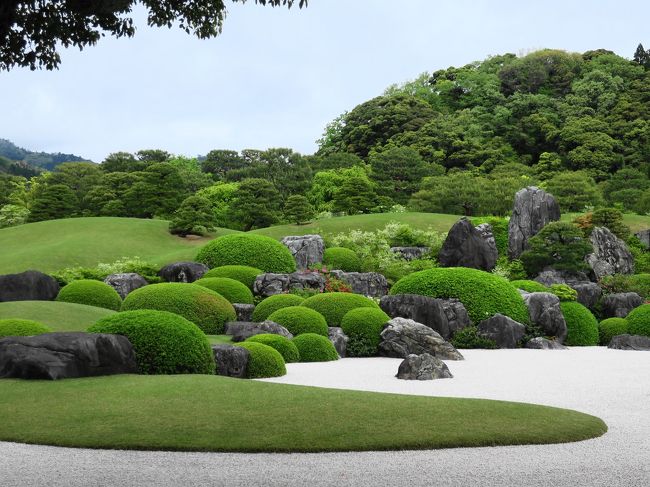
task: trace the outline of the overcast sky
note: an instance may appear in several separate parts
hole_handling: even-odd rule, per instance
[[[305,154],[313,152],[326,124],[341,113],[381,93],[388,85],[414,78],[421,72],[462,65],[508,51],[519,54],[546,47],[580,52],[604,47],[630,59],[639,41],[650,47],[650,1],[548,0],[541,1],[425,0],[310,0],[308,9],[274,9],[254,5],[252,0],[244,5],[230,3],[222,36],[202,41],[177,29],[149,28],[139,14],[135,38],[119,39],[107,38],[81,52],[75,49],[63,51],[61,69],[53,72],[19,69],[0,73],[0,135],[29,150],[74,153],[99,162],[110,152],[157,148],[191,157],[215,149],[290,147]]]

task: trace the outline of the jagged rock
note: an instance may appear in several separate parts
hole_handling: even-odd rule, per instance
[[[522,295],[528,310],[531,323],[540,327],[546,335],[556,337],[557,342],[562,343],[566,337],[567,333],[567,329],[566,322],[560,307],[560,300],[556,295],[545,292],[535,292]]]
[[[602,289],[595,282],[582,282],[580,283],[575,283],[570,285],[577,293],[577,301],[584,306],[591,309],[596,305],[602,293]]]
[[[555,340],[550,340],[546,338],[542,337],[537,337],[530,340],[526,343],[525,347],[530,349],[553,350],[567,350],[568,348],[559,342]]]
[[[431,250],[430,247],[391,247],[391,251],[400,255],[404,260],[409,261],[419,259],[429,254]]]
[[[641,306],[643,303],[643,298],[635,292],[628,292],[626,293],[616,293],[605,296],[602,301],[602,312],[605,318],[615,317],[624,318],[635,308]]]
[[[205,264],[194,262],[177,262],[166,265],[159,271],[158,275],[166,282],[174,282],[191,283],[201,278],[209,269]]]
[[[60,287],[56,279],[38,271],[31,270],[16,274],[12,274],[0,275],[0,302],[13,301],[36,300],[47,301],[54,300],[58,294]]]
[[[439,359],[427,353],[419,355],[410,354],[401,362],[396,376],[398,379],[411,380],[429,380],[449,378],[454,378],[446,364]]]
[[[453,225],[448,234],[438,255],[438,259],[441,266],[446,267],[466,267],[488,271],[494,269],[498,255],[495,242],[493,246],[483,237],[482,232],[476,229],[467,218],[463,217]]]
[[[593,308],[598,301],[602,293],[601,289],[596,283],[589,281],[587,275],[581,272],[573,272],[561,271],[547,268],[534,279],[547,287],[556,284],[565,284],[574,289],[577,293],[577,301],[586,307]]]
[[[248,350],[242,347],[226,344],[213,344],[212,349],[216,364],[216,371],[217,375],[239,378],[245,378],[247,375],[247,370],[250,353]]]
[[[307,269],[314,264],[321,263],[323,259],[324,247],[324,241],[320,235],[306,235],[302,236],[290,236],[284,237],[281,241],[291,252],[295,260],[299,270]]]
[[[346,357],[347,345],[349,338],[343,331],[341,327],[328,327],[328,336],[330,341],[331,341],[340,357],[342,358]]]
[[[379,347],[379,354],[390,357],[406,358],[409,354],[417,354],[428,353],[440,359],[447,360],[464,360],[463,356],[448,342],[443,339],[439,334],[428,327],[412,320],[398,317],[390,320],[381,333],[381,341]]]
[[[321,274],[317,272],[302,272],[296,272],[289,274],[280,274],[270,273],[262,274],[257,276],[253,286],[253,291],[255,295],[266,297],[277,294],[286,293],[292,290],[299,290],[312,289],[323,293],[327,279]]]
[[[441,335],[444,339],[449,340],[458,330],[470,325],[470,321],[466,309],[458,299],[439,299],[411,294],[402,294],[400,295],[388,295],[381,298],[380,305],[383,311],[393,318],[398,317],[411,319],[432,329]]]
[[[476,226],[476,229],[481,235],[488,245],[488,246],[497,257],[498,259],[498,249],[496,243],[495,237],[494,237],[492,225],[488,223],[484,223]]]
[[[650,229],[646,229],[635,234],[642,244],[646,249],[650,249]]]
[[[253,313],[256,306],[252,304],[234,303],[233,302],[233,306],[235,310],[238,322],[251,322]]]
[[[123,300],[129,293],[144,286],[148,285],[148,282],[140,275],[136,273],[119,273],[110,275],[103,281],[107,284],[114,288]]]
[[[613,336],[607,348],[625,350],[650,351],[650,337],[645,336],[624,334],[624,335]]]
[[[541,189],[533,186],[519,190],[515,195],[513,211],[509,222],[508,237],[508,254],[511,259],[519,258],[522,252],[528,248],[528,240],[549,223],[560,219],[560,208],[554,197]]]
[[[225,335],[232,335],[232,342],[241,342],[252,336],[260,334],[275,334],[283,336],[289,339],[293,339],[293,335],[284,327],[276,323],[269,320],[266,320],[260,323],[254,322],[227,322],[225,325]]]
[[[482,321],[478,324],[478,335],[494,341],[498,348],[516,348],[518,343],[525,334],[525,326],[502,314],[495,314],[494,316]]]
[[[591,268],[595,277],[597,280],[607,275],[620,274],[632,274],[634,271],[634,259],[626,244],[609,230],[605,227],[594,227],[591,234],[590,239],[594,249],[593,253],[586,256],[585,260]]]
[[[346,272],[339,270],[331,270],[330,275],[349,284],[353,293],[360,294],[371,297],[380,297],[385,296],[388,292],[388,282],[382,274],[374,272],[363,273],[355,272]]]
[[[137,373],[137,366],[133,347],[127,338],[120,335],[73,332],[69,333],[51,333],[26,337],[8,337],[0,340],[0,378],[11,378],[49,380],[119,374]]]

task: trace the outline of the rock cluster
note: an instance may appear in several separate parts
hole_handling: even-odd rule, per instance
[[[296,262],[297,268],[301,270],[307,269],[314,264],[321,263],[323,259],[324,247],[324,241],[320,235],[305,235],[303,236],[290,236],[284,237],[281,241],[291,252]]]
[[[605,227],[595,227],[592,231],[590,238],[594,251],[585,258],[591,268],[596,279],[599,279],[605,276],[615,274],[632,274],[634,271],[634,259],[626,244],[609,230]]]
[[[405,358],[412,353],[417,355],[428,353],[440,359],[449,360],[464,360],[463,356],[450,343],[446,341],[436,332],[424,325],[409,319],[401,318],[394,318],[387,323],[381,334],[381,341],[379,347],[379,354],[390,357]]]
[[[563,345],[559,342],[555,340],[550,340],[546,338],[542,337],[537,337],[528,341],[525,346],[530,349],[553,350],[564,350],[569,349]]]
[[[453,376],[444,362],[428,353],[424,353],[420,355],[410,354],[400,363],[396,377],[399,379],[410,380],[430,380],[448,378],[452,378]]]
[[[519,258],[522,252],[528,248],[528,240],[535,235],[547,224],[560,219],[560,208],[554,197],[541,189],[532,186],[520,190],[515,195],[513,211],[509,222],[508,237],[508,254],[511,259]]]
[[[438,259],[442,267],[466,267],[488,271],[494,270],[498,255],[496,245],[493,238],[491,228],[483,227],[482,231],[477,230],[468,219],[463,217],[453,225],[448,234],[438,255]]]
[[[194,262],[177,262],[166,265],[159,271],[158,275],[166,282],[172,282],[191,283],[201,278],[209,269],[205,264]]]
[[[56,279],[38,271],[31,270],[16,274],[12,274],[0,275],[0,302],[11,301],[38,300],[47,301],[55,299],[58,294],[60,287]]]
[[[574,289],[577,293],[577,301],[581,304],[588,308],[593,308],[598,301],[602,293],[602,289],[595,283],[590,281],[586,274],[579,272],[570,272],[546,268],[534,280],[546,286],[550,286],[554,284],[565,284]]]

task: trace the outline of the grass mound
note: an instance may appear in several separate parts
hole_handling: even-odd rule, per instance
[[[650,304],[644,304],[632,310],[626,318],[628,323],[629,334],[638,335],[650,336]]]
[[[218,293],[228,300],[230,303],[253,304],[254,302],[254,298],[251,291],[247,286],[240,282],[231,278],[219,277],[205,278],[205,277],[193,282],[196,284],[212,290]]]
[[[312,333],[304,333],[295,337],[291,340],[297,348],[299,352],[301,362],[321,362],[338,360],[339,356],[332,342],[326,337]]]
[[[263,274],[262,270],[253,267],[240,265],[225,265],[210,270],[204,274],[203,278],[222,277],[234,279],[245,285],[252,290],[255,280],[258,275]]]
[[[16,301],[14,302],[0,302],[0,319],[15,318],[25,319],[39,322],[46,325],[56,332],[71,331],[83,331],[98,320],[116,312],[106,309],[78,304],[54,301]]]
[[[626,319],[614,317],[606,319],[600,322],[598,326],[599,340],[600,345],[607,346],[613,337],[618,335],[627,334],[628,332],[628,323]]]
[[[305,333],[313,333],[328,337],[328,325],[323,315],[316,311],[307,307],[301,306],[291,306],[277,310],[270,315],[268,319],[285,327],[289,332],[295,336]]]
[[[379,307],[373,300],[357,294],[337,292],[332,293],[324,293],[315,295],[308,298],[301,305],[316,310],[325,317],[328,326],[336,327],[340,326],[342,319],[345,314],[353,309],[363,307],[379,309]]]
[[[88,305],[118,311],[122,304],[122,299],[114,288],[103,282],[89,279],[84,279],[71,282],[62,288],[57,296],[56,300],[64,302]]]
[[[285,362],[286,363],[300,362],[300,357],[299,352],[295,344],[285,337],[280,335],[272,334],[259,334],[248,338],[245,342],[250,342],[261,343],[275,349],[277,351],[281,354]]]
[[[550,292],[548,288],[542,284],[532,280],[527,280],[516,280],[510,281],[510,284],[514,286],[516,289],[520,289],[530,293],[537,292]]]
[[[16,319],[0,319],[0,338],[11,336],[33,336],[51,332],[52,330],[44,324],[32,320]]]
[[[332,247],[325,249],[323,257],[323,263],[330,269],[334,269],[349,272],[360,272],[362,265],[361,260],[354,251],[343,247]]]
[[[349,338],[346,351],[347,355],[351,357],[367,357],[376,355],[381,338],[380,334],[384,326],[391,318],[381,309],[369,308],[360,308],[354,309],[345,314],[342,320],[341,325],[342,330]]]
[[[277,377],[286,375],[286,369],[285,362],[282,355],[274,348],[265,344],[252,341],[244,341],[236,345],[247,349],[250,353],[247,372],[247,377],[251,379],[258,378],[264,378]]]
[[[304,302],[304,298],[291,294],[277,294],[266,298],[259,303],[254,310],[252,317],[253,322],[260,322],[266,320],[274,312],[285,307],[298,306]]]
[[[560,303],[561,310],[566,322],[567,328],[567,336],[565,340],[565,345],[572,346],[591,346],[598,345],[599,339],[598,323],[591,311],[581,304],[573,301],[566,301]]]

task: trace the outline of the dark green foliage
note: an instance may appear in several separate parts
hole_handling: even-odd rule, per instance
[[[291,339],[299,351],[301,362],[321,362],[338,360],[339,356],[332,342],[326,337],[321,335],[310,333],[305,333]]]
[[[311,333],[328,336],[328,326],[326,321],[322,314],[312,309],[302,306],[291,306],[284,307],[273,312],[267,319],[283,326],[292,334],[295,336],[305,333]]]
[[[66,218],[73,216],[77,210],[79,203],[75,194],[70,188],[62,184],[54,184],[52,185],[45,185],[44,188],[38,191],[32,203],[31,210],[29,217],[29,222]]]
[[[414,273],[398,281],[390,290],[390,295],[403,294],[415,294],[437,298],[458,298],[464,305],[472,322],[477,323],[499,313],[508,316],[521,324],[526,324],[529,320],[528,311],[520,294],[507,280],[499,276],[478,270],[466,268],[437,268]]]
[[[386,323],[391,319],[385,312],[380,309],[370,308],[358,308],[350,311],[344,315],[341,323],[341,327],[343,331],[349,338],[346,351],[347,356],[352,357],[365,357],[377,355],[377,349],[381,340],[380,334]]]
[[[194,282],[196,284],[205,287],[214,291],[226,298],[230,303],[253,304],[254,300],[251,290],[244,284],[234,279],[223,277],[204,277]]]
[[[516,288],[523,290],[530,293],[537,292],[550,292],[549,288],[535,281],[531,280],[514,280],[509,282]]]
[[[173,214],[187,195],[184,189],[184,183],[177,169],[169,163],[155,163],[146,166],[141,175],[141,179],[133,184],[124,194],[124,203],[130,211],[132,216],[143,218],[168,217]]]
[[[315,215],[314,209],[305,196],[301,195],[293,195],[288,197],[284,207],[284,215],[287,220],[298,225],[308,223]]]
[[[639,64],[646,69],[650,69],[650,50],[646,51],[641,43],[640,43],[635,51],[633,58],[634,62]]]
[[[567,325],[567,336],[564,343],[569,346],[589,346],[598,345],[599,339],[598,322],[592,313],[585,307],[579,303],[575,302],[561,302],[560,306]]]
[[[204,278],[223,277],[234,279],[246,285],[252,291],[254,282],[257,276],[263,273],[263,271],[254,267],[239,265],[226,265],[214,268],[209,271],[203,276]]]
[[[317,311],[325,317],[328,326],[335,327],[340,326],[343,316],[348,312],[357,308],[370,308],[379,309],[379,306],[372,300],[364,296],[350,293],[334,292],[319,294],[306,299],[301,305]]]
[[[600,345],[607,346],[613,337],[618,335],[627,334],[628,332],[628,321],[624,318],[619,318],[615,317],[606,319],[600,322],[598,326],[599,336],[599,341]]]
[[[280,209],[281,195],[275,187],[270,181],[259,178],[250,178],[241,180],[236,199],[231,203],[227,213],[227,217],[230,221],[239,223],[242,230],[248,231],[254,228],[261,228],[269,226],[273,223],[277,222]]]
[[[344,179],[343,183],[334,194],[332,199],[334,211],[343,212],[352,215],[362,213],[368,213],[375,205],[377,201],[377,195],[373,183],[365,176],[354,174]]]
[[[552,284],[548,291],[554,294],[562,301],[577,301],[577,291],[565,284]]]
[[[630,228],[623,223],[623,215],[621,211],[615,208],[600,208],[593,211],[591,218],[591,220],[593,227],[606,227],[614,234],[621,239],[624,240],[628,239],[630,235]]]
[[[52,329],[41,323],[32,320],[20,319],[0,319],[0,338],[11,336],[33,336],[52,332]]]
[[[561,172],[556,175],[546,182],[546,191],[553,195],[557,201],[560,207],[562,212],[579,212],[590,206],[598,206],[602,201],[602,196],[600,190],[593,179],[587,174],[583,172]]]
[[[304,302],[304,298],[293,294],[277,294],[266,298],[257,305],[252,316],[253,321],[258,322],[266,320],[271,314],[280,309],[288,307],[300,306]]]
[[[195,324],[176,314],[164,311],[138,310],[117,313],[101,319],[88,328],[88,332],[125,335],[133,345],[139,372],[143,374],[215,374],[215,361],[210,345],[205,335]]]
[[[496,341],[482,337],[478,335],[478,328],[475,326],[468,326],[456,332],[451,340],[452,345],[458,349],[497,349]]]
[[[509,220],[502,217],[483,217],[479,218],[471,218],[472,225],[477,226],[484,223],[488,223],[491,226],[497,249],[499,256],[506,256],[508,249],[508,232]]]
[[[244,341],[236,345],[246,349],[250,352],[247,373],[247,377],[251,379],[275,377],[286,375],[286,366],[282,355],[274,348],[268,345],[249,341]]]
[[[214,227],[215,221],[211,203],[208,199],[198,196],[190,196],[183,201],[180,207],[176,210],[170,223],[170,233],[185,236],[188,234],[203,235],[209,230]]]
[[[300,354],[295,344],[284,336],[273,334],[259,334],[248,338],[245,342],[250,342],[261,343],[277,350],[282,356],[286,364],[287,363],[300,362]]]
[[[611,276],[606,276],[602,278],[600,284],[606,294],[628,292],[635,292],[641,296],[644,300],[650,300],[650,273],[640,273],[642,274],[628,275],[615,274]]]
[[[347,248],[341,247],[330,247],[325,250],[323,256],[323,264],[332,270],[342,270],[348,272],[360,272],[362,265],[360,258],[356,254],[355,252]]]
[[[626,318],[628,325],[628,332],[632,335],[639,335],[650,336],[650,304],[643,304],[630,312]]]
[[[114,288],[100,281],[88,279],[83,279],[71,282],[61,289],[56,299],[58,301],[81,304],[109,309],[118,311],[123,303],[121,298]]]
[[[428,175],[428,166],[417,151],[409,147],[399,147],[392,145],[370,152],[368,161],[372,168],[371,177],[377,186],[379,194],[390,198],[399,204],[406,204],[411,196],[418,188],[420,182],[424,176]]]
[[[225,322],[236,320],[236,314],[232,305],[222,296],[211,290],[196,284],[174,283],[162,283],[145,286],[134,291],[127,296],[122,305],[122,311],[145,309],[166,311],[178,314],[195,324],[204,332],[208,334],[222,334]]]

